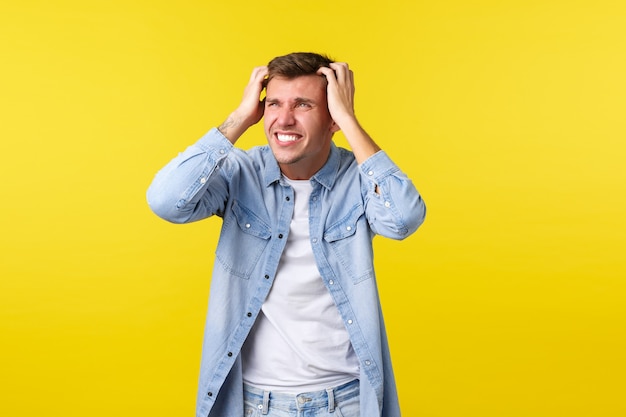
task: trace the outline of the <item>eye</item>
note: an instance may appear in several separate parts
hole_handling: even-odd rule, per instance
[[[311,108],[311,107],[310,103],[303,102],[299,102],[301,103],[298,103],[297,107],[304,108]]]

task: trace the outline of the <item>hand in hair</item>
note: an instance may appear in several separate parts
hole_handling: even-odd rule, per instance
[[[327,97],[329,110],[334,121],[342,128],[342,121],[346,122],[350,119],[355,118],[354,109],[354,96],[355,90],[353,72],[349,68],[348,63],[329,63],[330,67],[322,67],[318,70],[318,74],[325,76],[328,82],[327,93]]]
[[[237,109],[231,113],[224,123],[218,127],[221,133],[234,144],[241,135],[250,127],[260,121],[263,116],[264,110],[264,101],[260,99],[261,93],[265,86],[265,79],[267,75],[267,66],[255,67],[252,72],[248,83],[244,90],[243,97]]]
[[[353,73],[346,63],[330,63],[330,68],[326,67],[322,67],[318,70],[318,74],[325,76],[328,82],[327,91],[327,98],[329,111],[334,121],[339,127],[350,145],[358,163],[362,163],[366,159],[381,149],[378,146],[360,125],[355,115],[354,106],[354,96],[355,90]]]

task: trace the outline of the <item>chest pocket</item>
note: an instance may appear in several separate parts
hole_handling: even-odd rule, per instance
[[[241,278],[248,279],[253,271],[268,243],[271,236],[271,230],[267,223],[258,215],[235,200],[232,205],[230,210],[225,217],[216,252],[216,258],[220,265],[230,274]]]
[[[328,243],[332,253],[339,264],[341,269],[347,273],[355,283],[357,283],[373,277],[373,267],[372,236],[364,211],[363,207],[359,204],[350,209],[348,213],[327,228],[324,234],[324,240]]]

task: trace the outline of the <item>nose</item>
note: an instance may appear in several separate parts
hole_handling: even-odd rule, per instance
[[[293,114],[293,109],[288,107],[289,106],[283,106],[279,111],[277,118],[277,120],[280,126],[291,126],[295,123],[294,112]]]

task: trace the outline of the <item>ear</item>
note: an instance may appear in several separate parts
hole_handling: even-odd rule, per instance
[[[330,129],[331,133],[335,133],[340,130],[341,130],[338,124],[333,120],[332,119],[332,123]]]

